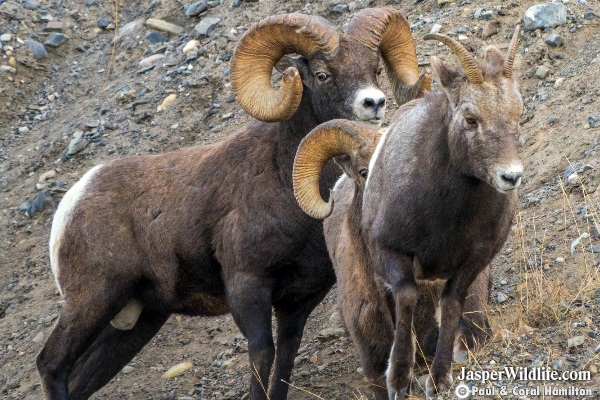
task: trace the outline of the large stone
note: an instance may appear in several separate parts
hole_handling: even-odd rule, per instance
[[[184,5],[184,12],[186,16],[192,17],[197,16],[204,12],[208,10],[208,6],[206,2],[204,1],[200,1],[193,3]]]
[[[34,40],[25,40],[25,44],[31,49],[32,54],[35,59],[41,59],[45,58],[49,55],[48,54],[44,46],[40,43]]]
[[[50,46],[48,47],[56,48],[65,43],[69,38],[69,37],[61,33],[54,32],[49,35],[47,39],[44,43],[45,46]]]
[[[544,65],[540,65],[536,70],[535,75],[540,79],[545,79],[548,75],[550,73],[550,69],[546,66]]]
[[[3,42],[10,42],[12,38],[12,34],[8,33],[3,33],[5,34],[0,35],[0,41]]]
[[[150,32],[145,38],[145,39],[154,44],[159,43],[168,42],[169,40],[168,38],[161,34],[157,32]]]
[[[50,21],[46,26],[43,31],[50,32],[63,32],[65,29],[65,25],[63,22],[57,21]]]
[[[163,54],[155,54],[153,55],[145,58],[139,62],[140,67],[146,67],[151,65],[163,59],[164,59],[165,55]]]
[[[138,20],[127,23],[126,25],[125,25],[119,28],[116,38],[113,41],[118,42],[127,36],[131,36],[142,28],[142,22]]]
[[[483,28],[482,35],[483,38],[486,39],[498,33],[500,29],[500,25],[501,25],[499,21],[487,21]]]
[[[194,29],[194,33],[196,38],[207,37],[211,35],[212,31],[217,24],[222,20],[216,17],[210,17],[202,20]]]
[[[36,0],[24,0],[21,4],[25,9],[32,10],[37,10],[39,7],[40,9],[40,3]]]
[[[567,20],[567,9],[563,4],[549,3],[544,4],[539,4],[531,7],[524,13],[524,26],[525,30],[530,30],[550,28],[566,24]]]
[[[545,39],[545,43],[554,48],[562,46],[563,42],[562,37],[559,35],[553,32],[548,35]]]
[[[145,24],[147,27],[176,35],[179,35],[184,32],[184,28],[174,24],[167,22],[163,20],[155,19],[148,19]]]

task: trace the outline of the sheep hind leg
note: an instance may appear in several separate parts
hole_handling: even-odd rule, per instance
[[[71,373],[69,381],[69,392],[71,400],[81,400],[86,399],[109,382],[156,334],[164,324],[171,314],[167,312],[160,312],[144,309],[132,330],[118,330],[108,323],[100,334],[86,351],[77,361]]]
[[[348,298],[342,303],[343,315],[348,317],[350,335],[359,355],[363,372],[368,381],[376,400],[388,400],[388,395],[386,375],[394,337],[393,324],[388,310],[380,303],[371,303],[366,300],[359,299],[355,305],[351,305]]]
[[[63,308],[57,323],[43,348],[37,357],[36,362],[41,379],[43,389],[48,400],[69,400],[68,385],[69,375],[78,358],[82,355],[115,314],[126,304],[126,298],[121,293],[128,291],[107,283],[108,284],[96,284],[85,287],[86,293],[71,293],[67,291]]]
[[[329,290],[329,286],[324,290],[318,292],[294,306],[279,307],[275,306],[275,313],[277,324],[277,340],[275,358],[272,377],[269,386],[269,400],[286,400],[289,386],[286,382],[290,382],[293,366],[302,338],[305,325],[309,315],[323,299]]]

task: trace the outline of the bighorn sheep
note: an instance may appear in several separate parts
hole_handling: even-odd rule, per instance
[[[267,398],[262,386],[268,387],[269,399],[286,399],[290,376],[307,317],[332,286],[335,279],[324,241],[321,222],[304,215],[294,200],[291,175],[295,151],[303,136],[319,123],[336,118],[380,121],[385,111],[385,96],[378,88],[379,63],[382,57],[398,103],[407,102],[423,87],[418,72],[415,48],[407,21],[399,12],[389,9],[366,9],[353,16],[347,34],[338,34],[325,20],[312,16],[292,14],[269,17],[250,28],[237,47],[231,63],[231,78],[241,106],[256,119],[277,123],[253,122],[220,143],[162,154],[121,158],[93,168],[66,193],[55,214],[50,239],[50,264],[65,303],[57,323],[36,361],[47,399],[85,399],[108,382],[152,338],[172,313],[210,316],[229,312],[247,339],[250,362],[260,381],[251,379],[251,399]],[[285,68],[279,91],[271,87],[271,71],[277,62]],[[334,182],[338,173],[331,165],[323,173],[323,189]],[[277,348],[273,342],[271,316],[274,306],[277,323]]]
[[[387,285],[375,273],[361,225],[364,185],[368,172],[369,162],[379,138],[373,129],[363,123],[340,120],[333,120],[320,125],[304,138],[297,151],[293,173],[295,193],[301,207],[311,216],[321,219],[327,217],[324,222],[325,241],[336,273],[340,310],[341,315],[360,356],[363,372],[371,384],[377,400],[388,399],[384,374],[386,370],[394,335],[394,305]],[[480,275],[470,288],[461,322],[461,328],[455,342],[455,355],[459,357],[466,353],[465,344],[470,348],[488,337],[490,330],[484,310],[488,300],[490,272],[488,267]],[[413,324],[417,341],[424,357],[433,357],[438,335],[437,308],[444,282],[416,281],[419,294]],[[330,205],[321,199],[319,188],[319,176],[323,167],[332,157],[345,173],[335,185]],[[412,101],[401,107],[394,116],[394,120],[419,102]]]
[[[452,349],[465,299],[470,285],[501,248],[507,237],[517,205],[518,195],[515,189],[520,185],[523,168],[518,152],[519,123],[523,105],[513,67],[519,31],[517,26],[506,57],[495,46],[485,48],[484,62],[478,63],[462,45],[447,36],[431,34],[425,36],[426,40],[437,40],[447,45],[458,58],[462,69],[453,69],[434,57],[431,64],[433,73],[442,89],[430,92],[386,131],[379,143],[371,160],[363,198],[363,227],[373,259],[375,272],[390,285],[395,303],[395,336],[387,373],[387,383],[391,397],[403,398],[410,385],[415,350],[411,329],[418,292],[415,279],[445,279],[446,283],[441,296],[441,321],[438,341],[426,386],[426,396],[431,397],[442,392],[452,381],[451,371]]]

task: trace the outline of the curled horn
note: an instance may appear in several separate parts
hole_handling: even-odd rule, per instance
[[[466,74],[468,80],[473,84],[483,84],[483,76],[481,70],[472,56],[460,43],[453,39],[444,35],[438,34],[426,34],[424,37],[425,40],[437,40],[445,44],[457,57]]]
[[[515,57],[519,38],[520,30],[520,25],[517,25],[513,34],[506,58],[504,64],[503,70],[503,74],[505,77],[510,79],[512,77],[513,67]]]
[[[252,26],[245,34],[236,48],[231,63],[231,80],[240,105],[249,115],[266,122],[276,122],[288,119],[296,112],[302,97],[302,82],[298,70],[290,66],[284,73],[279,91],[271,86],[272,68],[286,54],[296,53],[306,57],[320,50],[327,56],[332,56],[337,50],[339,43],[339,37],[335,30],[322,18],[295,13],[269,17]]]
[[[323,219],[329,216],[333,210],[333,196],[330,195],[329,201],[325,202],[321,196],[319,186],[319,178],[321,171],[327,162],[334,157],[342,155],[352,156],[354,150],[368,145],[368,138],[373,138],[374,134],[371,127],[363,123],[339,119],[335,119],[322,124],[313,129],[301,142],[295,157],[293,169],[293,184],[295,197],[302,210],[312,217],[318,219]]]
[[[430,87],[421,87],[422,83],[428,83],[419,79],[418,65],[416,54],[416,47],[410,30],[410,26],[404,16],[398,11],[391,8],[368,8],[360,11],[352,18],[349,24],[347,33],[357,41],[369,47],[374,51],[380,50],[385,66],[396,100],[400,105],[416,97],[418,93],[428,91]]]

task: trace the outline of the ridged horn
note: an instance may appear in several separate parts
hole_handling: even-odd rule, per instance
[[[438,40],[447,46],[457,57],[469,81],[473,84],[483,84],[483,75],[478,65],[472,55],[457,41],[447,36],[439,34],[426,34],[423,40]]]
[[[302,82],[298,71],[292,67],[285,70],[280,89],[273,89],[271,82],[272,68],[286,54],[296,53],[306,57],[320,50],[327,56],[332,56],[337,50],[339,43],[339,36],[332,26],[319,17],[293,13],[269,17],[252,26],[245,34],[236,48],[230,66],[232,84],[241,107],[251,116],[264,122],[275,122],[287,120],[296,112],[302,97]]]
[[[391,85],[397,102],[401,105],[414,98],[419,91],[419,76],[415,45],[408,21],[399,11],[386,7],[384,8],[369,8],[359,11],[350,21],[347,33],[357,41],[367,46],[375,51],[380,50]]]
[[[331,194],[328,202],[324,201],[321,196],[319,186],[319,178],[321,171],[327,162],[334,157],[342,155],[351,156],[353,151],[367,145],[367,138],[373,139],[374,134],[373,130],[368,124],[340,119],[335,119],[322,124],[313,129],[300,143],[295,157],[293,169],[293,180],[294,194],[298,203],[304,212],[316,219],[323,219],[329,216],[333,210],[333,198]]]
[[[519,37],[521,26],[517,25],[513,34],[511,41],[504,64],[503,70],[503,74],[505,77],[510,79],[512,76],[514,64],[514,61],[516,54]]]

